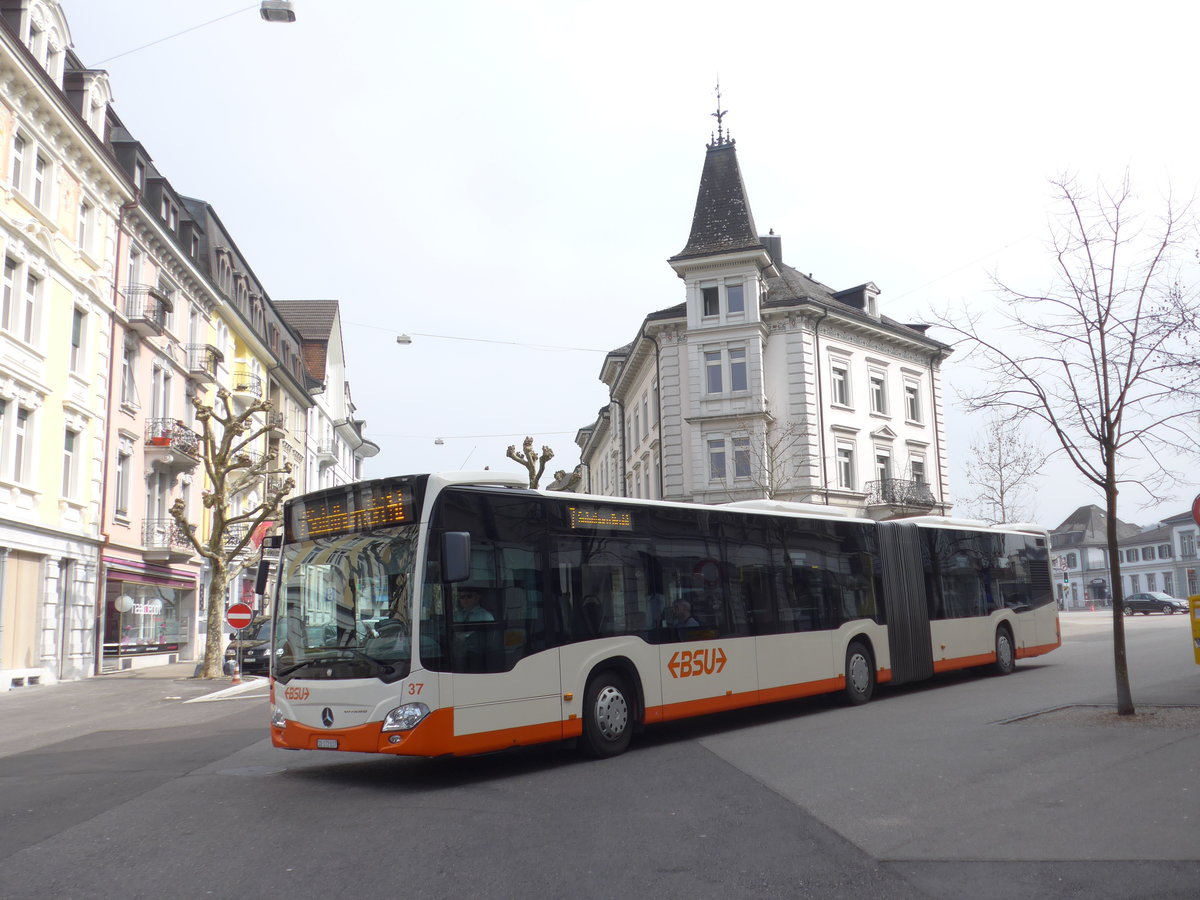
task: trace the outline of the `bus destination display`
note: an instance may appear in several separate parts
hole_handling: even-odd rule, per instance
[[[410,521],[411,494],[405,486],[390,485],[385,488],[363,486],[342,492],[332,492],[324,497],[306,498],[294,502],[291,506],[291,539],[308,540],[404,524]]]
[[[627,531],[633,531],[632,514],[630,510],[619,509],[608,507],[578,507],[572,506],[568,507],[570,528],[574,529],[581,528]]]

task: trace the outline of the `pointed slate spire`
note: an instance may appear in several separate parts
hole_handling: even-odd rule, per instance
[[[761,248],[737,159],[734,140],[723,137],[708,146],[698,193],[690,236],[684,249],[669,261],[674,261],[747,249]]]

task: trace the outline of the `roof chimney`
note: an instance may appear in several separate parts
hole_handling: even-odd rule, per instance
[[[781,248],[781,236],[775,234],[772,228],[767,236],[760,236],[760,241],[766,249],[770,257],[772,263],[776,265],[782,265]]]

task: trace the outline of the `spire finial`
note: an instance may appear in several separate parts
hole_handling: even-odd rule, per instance
[[[721,109],[721,92],[718,78],[715,90],[717,101],[717,107],[716,112],[710,114],[717,119],[718,125],[717,136],[714,145],[717,146],[722,145],[727,142],[724,135],[723,124],[723,118],[728,112]]]

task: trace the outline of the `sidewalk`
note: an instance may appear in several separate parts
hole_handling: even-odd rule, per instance
[[[107,674],[80,681],[24,688],[0,693],[0,719],[5,727],[0,730],[0,757],[23,752],[89,734],[104,731],[146,730],[214,721],[229,713],[229,703],[204,701],[237,701],[239,709],[252,702],[263,706],[264,734],[267,715],[268,680],[261,676],[243,676],[242,683],[235,686],[230,675],[207,680],[193,677],[198,663],[185,662]]]

